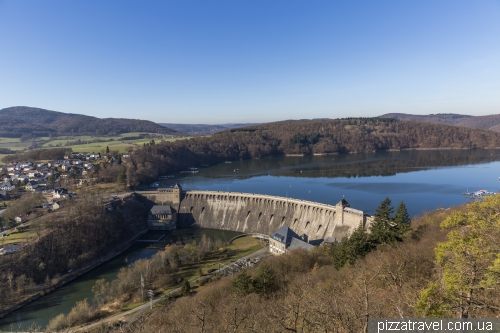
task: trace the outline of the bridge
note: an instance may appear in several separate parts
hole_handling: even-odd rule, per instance
[[[248,236],[260,239],[268,240],[269,239],[269,235],[266,235],[258,233],[244,233],[246,234],[241,234],[236,236],[232,238],[228,241],[228,244],[230,244],[235,240],[239,238],[246,237]]]
[[[173,189],[154,189],[135,192],[151,204],[169,204],[177,213],[177,227],[200,227],[236,231],[244,233],[255,233],[269,235],[285,224],[299,234],[307,234],[310,240],[324,239],[328,237],[339,239],[349,234],[360,225],[367,226],[372,222],[373,218],[360,210],[354,209],[343,199],[335,205],[330,205],[297,199],[258,194],[216,191],[182,190],[178,184]]]

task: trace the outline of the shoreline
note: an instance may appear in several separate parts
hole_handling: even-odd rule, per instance
[[[413,151],[421,151],[444,150],[500,150],[500,147],[476,148],[459,148],[453,147],[431,148],[424,148],[418,147],[416,148],[396,148],[376,150],[361,151],[335,152],[325,153],[293,154],[271,155],[277,157],[281,156],[290,157],[321,156],[336,155],[347,154],[373,153],[382,152],[390,152]]]
[[[142,230],[137,234],[119,246],[118,249],[107,254],[102,260],[96,259],[89,265],[71,273],[65,275],[60,278],[61,280],[55,285],[49,288],[41,290],[37,292],[26,300],[19,304],[14,305],[0,312],[0,319],[1,319],[10,314],[30,303],[56,290],[70,282],[84,275],[94,269],[104,264],[119,255],[125,251],[142,236],[150,229],[147,228]]]

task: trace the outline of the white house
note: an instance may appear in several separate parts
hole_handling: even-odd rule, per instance
[[[9,182],[4,182],[4,183],[0,185],[0,190],[6,191],[10,191],[14,190],[15,186],[16,185],[14,185]]]
[[[38,176],[36,175],[40,174],[35,170],[36,171],[32,171],[28,172],[28,177],[30,178],[34,178]]]
[[[27,215],[21,215],[23,216],[19,216],[15,217],[15,221],[19,223],[22,223],[28,221],[28,217],[30,216]]]
[[[40,186],[39,185],[36,181],[35,181],[30,181],[26,184],[25,189],[28,190],[32,191]]]

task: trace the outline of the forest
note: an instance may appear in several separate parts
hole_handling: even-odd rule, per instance
[[[46,136],[83,135],[94,135],[98,136],[111,135],[133,132],[143,132],[169,134],[173,134],[178,132],[150,121],[133,119],[105,118],[98,118],[84,115],[65,113],[36,108],[19,106],[1,109],[0,116],[2,120],[0,124],[0,137],[19,138],[23,136],[34,137]]]
[[[254,159],[272,156],[301,154],[302,155],[370,152],[388,150],[415,149],[479,149],[500,147],[500,134],[494,132],[443,125],[378,118],[352,118],[333,120],[285,121],[229,130],[217,133],[209,137],[201,137],[173,142],[162,142],[145,146],[133,154],[126,162],[128,184],[133,187],[143,183],[149,183],[159,176],[202,164],[216,164],[227,160]]]
[[[145,228],[147,213],[146,208],[140,203],[132,198],[110,204],[114,209],[106,209],[99,196],[93,195],[84,196],[79,199],[66,200],[62,209],[42,216],[32,221],[29,230],[34,232],[34,238],[26,244],[23,250],[9,255],[0,256],[0,312],[41,290],[40,286],[49,289],[59,284],[61,276],[72,270],[76,270],[93,264],[95,260],[107,255]],[[31,202],[31,207],[39,203],[34,193]],[[28,195],[17,201],[20,205],[29,200]],[[16,209],[17,205],[7,208],[6,214],[11,214],[10,209]]]
[[[368,318],[496,318],[500,312],[500,246],[497,241],[500,228],[500,195],[467,206],[429,212],[410,221],[406,220],[399,205],[393,215],[391,201],[387,199],[377,208],[378,222],[375,233],[384,237],[374,237],[360,229],[348,239],[336,245],[320,247],[313,251],[296,250],[285,256],[271,257],[258,266],[242,271],[238,276],[216,279],[194,292],[187,291],[187,296],[163,302],[163,306],[149,311],[129,326],[102,326],[92,332],[228,332],[366,332]]]

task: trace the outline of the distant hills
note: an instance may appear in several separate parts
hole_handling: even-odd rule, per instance
[[[389,113],[379,116],[381,118],[393,118],[401,120],[415,121],[431,123],[435,123],[458,126],[477,129],[489,130],[497,132],[500,132],[500,114],[484,116],[477,116],[454,114],[440,114],[418,115],[399,113]]]
[[[52,111],[38,108],[19,106],[0,109],[0,137],[22,137],[23,135],[40,136],[83,135],[94,135],[98,136],[109,135],[114,135],[123,133],[136,132],[168,134],[176,134],[177,132],[169,128],[150,121],[132,119],[110,118],[99,118],[90,116]]]
[[[163,123],[159,123],[159,125],[165,126],[176,131],[187,134],[192,135],[208,135],[225,130],[230,129],[245,127],[249,126],[260,125],[259,123],[244,123],[240,124],[236,123],[220,124],[215,125],[201,124],[183,124]]]
[[[491,131],[439,124],[433,124],[421,122],[403,121],[387,118],[348,118],[332,120],[315,120],[285,121],[225,130],[206,137],[196,137],[189,140],[178,140],[174,142],[161,142],[151,146],[145,146],[134,152],[126,162],[128,182],[133,186],[149,183],[161,175],[168,175],[176,171],[203,164],[212,165],[226,161],[262,158],[271,156],[352,153],[413,149],[476,149],[500,147],[500,134]]]

